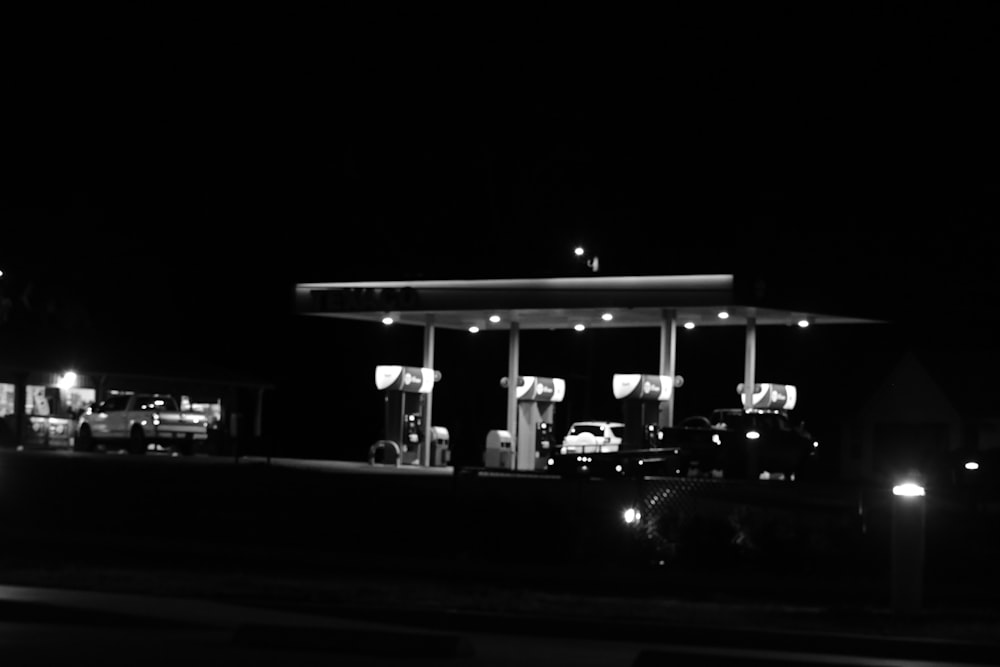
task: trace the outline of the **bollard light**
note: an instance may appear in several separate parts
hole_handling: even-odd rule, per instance
[[[911,497],[921,497],[926,495],[924,487],[914,482],[906,482],[894,486],[892,491],[894,496]]]
[[[979,463],[975,461],[969,461],[964,464],[965,469],[971,471],[979,469]]]

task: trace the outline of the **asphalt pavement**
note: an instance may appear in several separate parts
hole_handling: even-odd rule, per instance
[[[607,620],[569,623],[563,618],[457,614],[411,616],[408,623],[387,612],[380,618],[364,618],[365,614],[331,613],[313,607],[308,611],[228,604],[213,601],[0,585],[0,647],[5,665],[124,664],[162,665],[187,663],[222,665],[314,665],[335,663],[349,665],[445,664],[450,665],[674,665],[887,665],[1000,665],[1000,648],[997,644],[823,633],[819,634],[755,631],[718,627],[622,623]]]

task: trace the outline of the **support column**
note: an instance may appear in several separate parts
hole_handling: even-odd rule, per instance
[[[506,428],[511,436],[512,442],[516,447],[517,439],[518,414],[517,409],[517,389],[519,374],[519,322],[511,322],[509,337],[508,360],[508,368],[507,375],[508,379],[507,396],[507,415]],[[513,452],[515,461],[518,453]]]
[[[433,391],[425,395],[423,422],[424,427],[423,444],[420,455],[420,464],[428,468],[431,464],[431,444],[433,435],[432,424],[432,414]],[[423,367],[434,369],[434,352],[435,320],[433,314],[428,314],[425,321],[423,355]]]
[[[748,317],[746,327],[744,375],[743,408],[748,411],[752,408],[755,383],[756,359],[756,325],[755,318]],[[746,439],[747,454],[746,461],[746,478],[752,480],[757,479],[761,471],[759,463],[759,444],[757,440]]]
[[[264,397],[265,387],[258,387],[257,389],[254,425],[254,435],[258,446],[264,445],[267,463],[270,464],[272,456],[271,447],[271,438],[264,438],[263,429],[263,413]]]
[[[258,440],[262,438],[263,415],[262,415],[264,400],[264,395],[265,389],[262,387],[258,387],[256,398],[256,405],[254,423],[254,435]]]
[[[26,388],[28,376],[23,372],[19,372],[14,375],[15,383],[15,418],[14,429],[15,445],[19,446],[24,444],[24,439],[28,434],[24,434],[24,426],[27,421],[26,410]]]
[[[675,375],[676,347],[676,310],[666,309],[662,313],[662,320],[660,330],[660,337],[659,374],[669,376],[673,382]],[[676,384],[671,390],[669,399],[660,405],[658,422],[660,427],[672,427],[674,419],[674,407]]]
[[[745,411],[752,408],[753,393],[755,385],[756,357],[756,323],[754,317],[748,317],[746,325],[745,350],[743,407]]]

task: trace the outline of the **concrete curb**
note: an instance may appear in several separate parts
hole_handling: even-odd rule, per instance
[[[247,648],[260,649],[317,651],[394,658],[447,659],[474,657],[475,652],[471,643],[462,636],[326,627],[300,627],[276,625],[243,625],[233,633],[232,644]]]

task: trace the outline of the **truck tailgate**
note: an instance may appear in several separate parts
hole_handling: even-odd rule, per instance
[[[155,425],[158,434],[162,436],[184,436],[191,435],[197,437],[206,435],[207,416],[197,413],[164,412],[158,414],[158,421]]]

